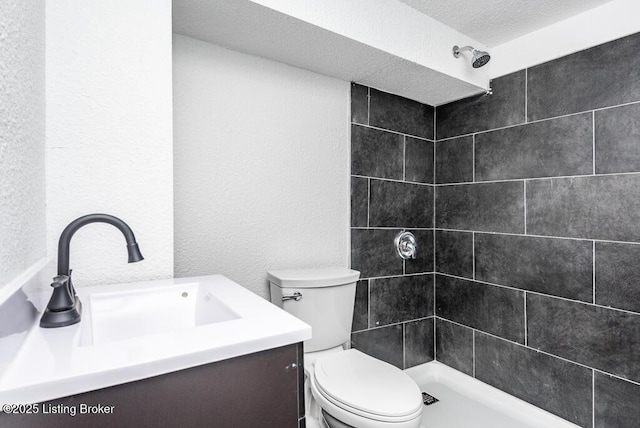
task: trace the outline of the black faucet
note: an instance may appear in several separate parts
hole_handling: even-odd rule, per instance
[[[120,230],[124,236],[127,244],[128,258],[129,263],[140,261],[144,259],[139,249],[132,230],[125,222],[118,218],[107,214],[90,214],[78,218],[70,223],[63,231],[58,241],[58,265],[57,276],[53,278],[52,288],[54,288],[52,296],[40,320],[40,327],[49,328],[62,327],[78,323],[81,318],[82,304],[77,296],[71,280],[71,271],[69,267],[69,251],[71,238],[77,230],[88,224],[98,222],[111,224]]]

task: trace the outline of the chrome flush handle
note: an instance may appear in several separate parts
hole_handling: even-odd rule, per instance
[[[282,301],[286,301],[293,300],[298,301],[302,298],[302,294],[299,292],[294,292],[293,295],[286,295],[282,296]]]
[[[401,258],[406,259],[410,258],[415,259],[417,254],[417,245],[416,240],[414,235],[410,232],[405,231],[397,235],[394,242],[395,247],[398,254]]]

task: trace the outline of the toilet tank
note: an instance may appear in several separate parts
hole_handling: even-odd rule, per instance
[[[361,273],[357,271],[346,268],[333,267],[329,268],[278,270],[268,272],[268,279],[270,283],[271,302],[305,322],[312,327],[312,338],[304,342],[304,352],[312,352],[327,349],[341,345],[349,340],[351,331],[355,297],[356,283]],[[292,298],[299,293],[299,299]]]

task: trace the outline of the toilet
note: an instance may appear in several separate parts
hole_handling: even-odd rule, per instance
[[[350,339],[356,287],[360,272],[345,268],[318,268],[314,269],[277,270],[268,272],[272,302],[308,324],[312,327],[312,338],[304,342],[304,352],[306,428],[328,427],[333,428],[420,428],[423,405],[421,392],[413,380],[400,369],[354,349],[345,349]]]

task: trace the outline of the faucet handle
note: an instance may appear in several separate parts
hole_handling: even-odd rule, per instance
[[[55,312],[66,310],[73,307],[75,303],[75,297],[71,294],[68,286],[70,278],[68,275],[59,275],[54,277],[51,285],[54,289],[51,299],[48,305],[48,309]]]
[[[397,235],[394,241],[394,245],[399,256],[404,259],[408,259],[411,258],[415,260],[418,246],[414,235],[411,232],[405,231]]]
[[[67,275],[59,275],[55,277],[54,276],[52,284],[50,285],[54,288],[57,288],[64,285],[67,285],[69,281],[70,277]]]

